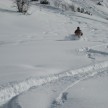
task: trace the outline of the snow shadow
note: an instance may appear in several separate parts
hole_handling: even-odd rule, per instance
[[[108,52],[100,51],[92,49],[90,49],[86,52],[97,54],[100,54],[106,56],[108,55]]]
[[[13,98],[4,105],[0,108],[23,108],[18,104],[17,99],[18,96],[16,96]]]
[[[0,8],[0,12],[7,13],[16,13],[16,11],[6,9]]]

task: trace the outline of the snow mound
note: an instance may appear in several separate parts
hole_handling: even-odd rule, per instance
[[[82,40],[86,40],[85,37],[81,36],[79,39],[79,37],[74,35],[75,34],[69,34],[71,35],[67,36],[62,40],[56,40],[59,41],[71,41]]]
[[[81,35],[80,39],[79,37],[74,35],[73,33],[72,35],[66,36],[65,39],[66,41],[73,40],[84,40],[84,39]]]

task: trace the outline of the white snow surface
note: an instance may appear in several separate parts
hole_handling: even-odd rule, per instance
[[[45,6],[46,5],[41,5],[37,2],[32,3],[29,10],[27,14],[25,15],[18,13],[16,8],[11,0],[0,0],[0,108],[68,108],[79,108],[81,104],[83,108],[87,107],[90,108],[95,108],[96,105],[99,108],[104,108],[103,105],[108,106],[107,101],[107,92],[99,97],[98,95],[94,96],[96,91],[97,95],[101,93],[108,89],[107,81],[107,77],[103,76],[99,79],[95,77],[100,75],[108,72],[108,16],[108,0],[103,0],[103,6],[97,5],[96,6],[97,0],[67,0],[58,0],[68,5],[73,4],[84,8],[92,13],[93,15],[89,15],[77,12],[73,12],[69,10],[65,11],[54,6],[54,2],[57,0],[49,0],[52,4]],[[81,39],[74,38],[74,30],[79,26],[84,34]],[[99,82],[102,82],[103,88],[100,88],[101,92],[96,89],[100,86]],[[79,91],[83,85],[85,89],[83,95],[79,95],[84,91]],[[93,86],[94,92],[92,92],[88,89]],[[85,106],[85,98],[87,98],[87,103]],[[91,106],[89,103],[89,98],[91,103]],[[88,94],[92,95],[90,98]],[[76,87],[78,83],[78,87]],[[94,102],[90,100],[94,100]],[[90,78],[93,77],[93,79]]]

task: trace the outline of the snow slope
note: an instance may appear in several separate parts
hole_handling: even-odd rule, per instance
[[[107,70],[108,66],[108,61],[107,63],[108,57],[108,39],[108,22],[106,19],[106,14],[100,14],[107,11],[102,10],[102,12],[98,11],[99,12],[95,11],[93,16],[68,11],[66,12],[50,6],[44,6],[37,4],[31,6],[27,15],[20,14],[16,12],[16,8],[11,6],[13,6],[12,1],[8,0],[3,1],[1,0],[0,3],[0,104],[2,108],[20,108],[18,107],[28,108],[32,107],[43,108],[54,107],[51,105],[57,102],[53,100],[61,101],[63,93],[69,86],[69,88],[73,85],[90,76],[93,76],[101,73]],[[84,34],[83,38],[80,40],[73,40],[72,36],[77,26],[80,26]],[[88,4],[82,1],[79,5]],[[41,98],[44,105],[43,107],[40,102]],[[48,90],[49,95],[45,95],[47,90]],[[78,1],[72,1],[78,4]],[[35,99],[31,102],[31,98]],[[98,9],[95,7],[96,11]],[[60,97],[59,99],[56,97]],[[31,106],[27,105],[30,104]]]
[[[103,2],[99,0],[49,0],[51,6],[52,6],[62,9],[63,11],[66,10],[74,11],[77,12],[80,8],[80,12],[83,13],[93,15],[107,19],[108,19],[108,0],[103,0]],[[101,5],[97,5],[100,1]]]
[[[107,85],[108,78],[108,74],[104,74],[106,75],[103,75],[96,77],[91,78],[87,80],[84,80],[75,85],[71,88],[70,88],[66,91],[64,92],[67,93],[67,100],[64,100],[64,103],[61,105],[57,105],[59,106],[55,108],[64,108],[68,107],[69,108],[88,108],[86,107],[91,108],[106,108],[108,105],[107,101],[108,99],[108,93],[107,95],[108,87],[108,83]]]

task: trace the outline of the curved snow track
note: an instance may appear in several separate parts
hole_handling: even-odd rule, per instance
[[[1,105],[6,103],[7,101],[11,100],[9,104],[10,106],[11,104],[11,108],[12,108],[12,101],[15,97],[28,90],[32,87],[37,86],[41,86],[39,85],[45,84],[49,82],[54,81],[61,78],[66,77],[71,77],[69,76],[77,77],[76,80],[70,87],[75,83],[85,78],[90,76],[94,76],[94,75],[102,72],[108,69],[108,61],[104,61],[106,62],[103,62],[95,64],[89,66],[74,70],[67,71],[59,74],[56,74],[44,77],[38,78],[29,78],[23,81],[19,82],[15,82],[4,85],[0,87],[0,103]],[[62,93],[63,95],[64,91],[66,91],[69,87],[67,89],[62,92],[57,100],[59,102],[61,101]]]

